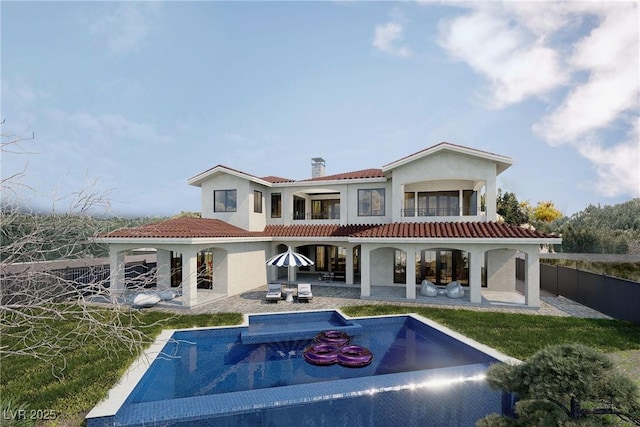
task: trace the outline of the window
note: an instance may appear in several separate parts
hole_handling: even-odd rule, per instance
[[[214,190],[214,212],[236,212],[237,191],[235,190]]]
[[[441,192],[418,192],[418,216],[459,216],[459,194],[457,191]]]
[[[312,219],[340,219],[340,199],[330,199],[328,200],[312,200]]]
[[[383,189],[378,189],[358,190],[358,216],[383,216],[385,213],[385,190]]]
[[[263,208],[262,205],[263,204],[262,197],[262,192],[260,191],[254,190],[254,213],[262,213]]]
[[[404,197],[404,212],[403,216],[407,217],[411,217],[415,216],[415,193],[413,192],[405,192]]]
[[[281,218],[282,214],[281,215],[282,202],[281,193],[274,193],[272,194],[271,195],[271,217],[274,218]]]

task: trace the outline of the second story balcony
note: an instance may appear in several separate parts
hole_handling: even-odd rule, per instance
[[[401,217],[450,217],[477,216],[482,214],[482,208],[478,206],[478,197],[476,191],[464,190],[455,190],[453,191],[415,192],[405,192],[404,197],[404,207],[401,211]]]
[[[485,209],[473,207],[474,208],[419,208],[401,209],[401,217],[445,217],[468,216],[473,216],[482,215]]]

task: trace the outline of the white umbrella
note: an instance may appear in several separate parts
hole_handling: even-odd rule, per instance
[[[309,266],[315,264],[312,260],[305,256],[301,254],[292,251],[291,247],[288,247],[288,251],[275,255],[265,262],[268,265],[280,267],[288,267],[288,279],[291,283],[293,280],[293,274],[295,266]]]

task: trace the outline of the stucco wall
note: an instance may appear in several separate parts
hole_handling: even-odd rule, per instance
[[[447,151],[442,151],[394,168],[392,172],[393,199],[392,203],[393,209],[393,216],[392,221],[396,222],[405,219],[401,217],[401,210],[404,206],[404,186],[407,185],[415,187],[416,183],[425,182],[425,191],[438,191],[446,189],[439,180],[452,182],[454,186],[448,190],[462,189],[479,190],[484,183],[488,220],[495,220],[496,189],[495,185],[497,170],[494,162],[480,158]],[[432,179],[438,181],[429,183]]]
[[[266,256],[270,243],[238,243],[229,245],[227,253],[227,273],[228,295],[235,295],[267,284],[267,275]]]
[[[393,284],[393,277],[395,250],[394,248],[385,247],[385,248],[374,249],[370,254],[371,286],[383,285],[389,285]]]
[[[245,229],[249,229],[250,224],[249,213],[253,211],[253,198],[248,196],[252,195],[253,190],[250,186],[250,182],[246,180],[227,174],[218,174],[202,184],[202,194],[201,192],[202,203],[201,210],[203,218],[212,218],[221,220]],[[237,203],[235,212],[214,212],[214,190],[237,190]]]
[[[497,249],[486,252],[487,289],[497,291],[515,291],[516,279],[516,266],[515,259],[516,251],[508,249]]]

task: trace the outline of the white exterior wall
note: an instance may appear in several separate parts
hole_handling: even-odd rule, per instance
[[[267,270],[266,261],[270,244],[266,243],[257,244],[255,243],[236,243],[226,246],[227,256],[226,262],[227,272],[228,295],[235,295],[267,284]]]
[[[492,184],[495,189],[496,171],[496,164],[492,161],[448,151],[441,151],[397,167],[393,169],[392,188],[393,199],[391,204],[393,208],[391,222],[415,222],[417,218],[421,221],[437,221],[450,220],[455,221],[476,220],[495,220],[496,191],[489,191]],[[486,183],[486,196],[487,214],[486,218],[478,216],[466,217],[402,217],[401,213],[404,206],[404,191],[421,191],[467,190],[480,190],[482,183]],[[488,214],[491,205],[494,213],[492,217]]]
[[[508,249],[497,249],[486,252],[487,289],[494,291],[516,291],[516,263],[515,259],[516,251]]]
[[[253,191],[249,181],[229,174],[218,174],[213,177],[202,184],[202,201],[201,212],[203,218],[210,218],[217,219],[248,230],[250,229],[250,222],[249,213],[253,211]],[[237,190],[237,203],[235,212],[214,212],[214,190]]]
[[[248,208],[249,225],[247,229],[250,231],[262,231],[266,225],[266,219],[269,214],[270,217],[270,211],[267,211],[267,205],[266,200],[268,197],[268,188],[254,183],[250,183],[248,198],[249,199]],[[262,193],[262,212],[258,213],[254,212],[254,203],[255,191],[258,191]]]
[[[391,222],[392,214],[392,209],[391,205],[392,201],[392,187],[389,182],[381,183],[355,184],[346,185],[347,189],[348,198],[346,206],[346,224],[382,224]],[[358,190],[365,189],[379,189],[382,188],[385,190],[385,216],[358,216]]]

